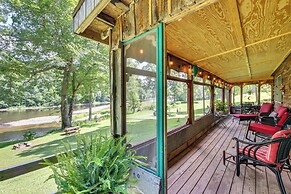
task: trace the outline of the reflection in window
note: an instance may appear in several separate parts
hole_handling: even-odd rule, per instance
[[[228,105],[229,95],[229,89],[227,88],[225,88],[225,104]]]
[[[203,83],[203,78],[199,77],[194,77],[193,80],[197,82]]]
[[[187,96],[187,94],[188,88],[186,83],[172,80],[168,80],[167,83],[167,129],[170,130],[186,124],[188,117]]]
[[[223,95],[222,94],[223,92],[221,88],[215,87],[214,92],[214,101],[218,100],[222,101],[223,99],[222,100]]]
[[[126,69],[125,68],[126,74],[126,122],[127,140],[131,145],[144,144],[136,150],[139,155],[143,155],[147,157],[147,159],[142,161],[150,165],[146,166],[156,171],[156,84],[155,73],[151,73],[156,71],[156,38],[155,36],[156,32],[154,32],[144,36],[141,38],[124,46]]]
[[[253,104],[258,104],[258,86],[255,84],[251,84],[253,85],[245,85],[243,88],[243,104],[250,104],[255,105]]]
[[[183,72],[178,72],[172,69],[169,70],[169,75],[175,77],[182,78],[183,79],[187,79],[187,74]]]
[[[270,104],[271,100],[271,85],[269,84],[263,84],[262,86],[261,84],[260,91],[260,102],[263,103],[269,102]]]
[[[194,91],[194,96],[193,94],[194,102],[194,115],[195,119],[197,119],[209,113],[210,111],[210,101],[211,96],[210,87],[196,84],[195,83],[193,87]]]
[[[231,91],[232,93],[232,104],[233,106],[237,106],[240,105],[241,102],[240,95],[241,88],[238,86],[234,86]]]

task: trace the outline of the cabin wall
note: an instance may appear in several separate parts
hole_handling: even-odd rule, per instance
[[[282,85],[280,85],[275,81],[274,84],[274,88],[278,88],[277,92],[278,91],[281,91],[282,93],[282,105],[287,107],[291,108],[291,55],[289,55],[286,59],[275,72],[274,75],[274,80],[276,80],[277,77],[281,76],[282,78]]]

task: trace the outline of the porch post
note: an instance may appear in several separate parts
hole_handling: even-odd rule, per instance
[[[261,89],[261,85],[259,81],[258,86],[258,104],[256,105],[260,105],[261,103],[260,104],[261,98],[260,100],[261,96],[260,93]]]
[[[157,75],[156,73],[157,79],[157,116],[157,156],[158,158],[157,163],[158,163],[157,167],[157,171],[158,175],[161,179],[162,189],[162,194],[166,194],[167,192],[167,151],[166,146],[167,148],[166,123],[166,87],[167,89],[166,73],[167,67],[165,63],[166,51],[165,47],[164,30],[164,24],[160,23],[158,27],[157,34]]]

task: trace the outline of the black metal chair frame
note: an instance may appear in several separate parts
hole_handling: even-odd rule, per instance
[[[288,138],[278,138],[270,140],[266,140],[261,142],[250,142],[241,140],[237,138],[233,138],[236,142],[236,156],[232,155],[226,157],[227,152],[223,151],[223,163],[225,166],[225,162],[228,161],[232,163],[236,164],[236,175],[239,176],[240,174],[240,165],[243,164],[256,166],[256,165],[260,166],[264,166],[270,169],[276,176],[277,181],[281,192],[283,194],[287,194],[285,189],[281,175],[281,173],[283,169],[288,169],[291,173],[290,157],[289,155],[291,147],[291,135],[289,135]],[[273,144],[275,143],[280,143],[278,147],[277,155],[275,164],[269,164],[264,162],[257,159],[256,154],[259,149],[263,146],[270,146],[268,145]],[[244,144],[248,144],[243,149],[242,153],[239,152],[239,145],[240,143]],[[253,153],[254,157],[251,157],[251,151],[255,152]],[[244,153],[248,149],[247,155]],[[233,161],[228,160],[230,159],[231,157]]]
[[[245,138],[250,141],[256,142],[256,137],[258,137],[262,139],[270,139],[272,135],[270,135],[254,131],[253,131],[249,129],[251,124],[251,120],[250,119],[248,126],[247,131],[245,135]],[[274,127],[279,127],[279,130],[283,130],[287,123],[291,122],[291,118],[290,113],[288,117],[289,118],[287,118],[282,126],[275,125]],[[254,136],[254,140],[253,140],[248,137],[250,130]],[[274,125],[263,124],[262,122],[262,125],[272,126]],[[255,122],[259,122],[257,119]]]

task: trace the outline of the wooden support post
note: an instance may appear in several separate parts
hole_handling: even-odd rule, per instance
[[[214,85],[212,85],[211,88],[211,113],[215,114],[214,113],[214,109],[215,111],[214,104]]]
[[[259,81],[258,86],[258,104],[256,105],[260,105],[261,103],[261,94],[260,96],[261,92],[261,85]]]
[[[243,97],[243,85],[240,85],[240,104],[241,106],[240,113],[242,113]]]

